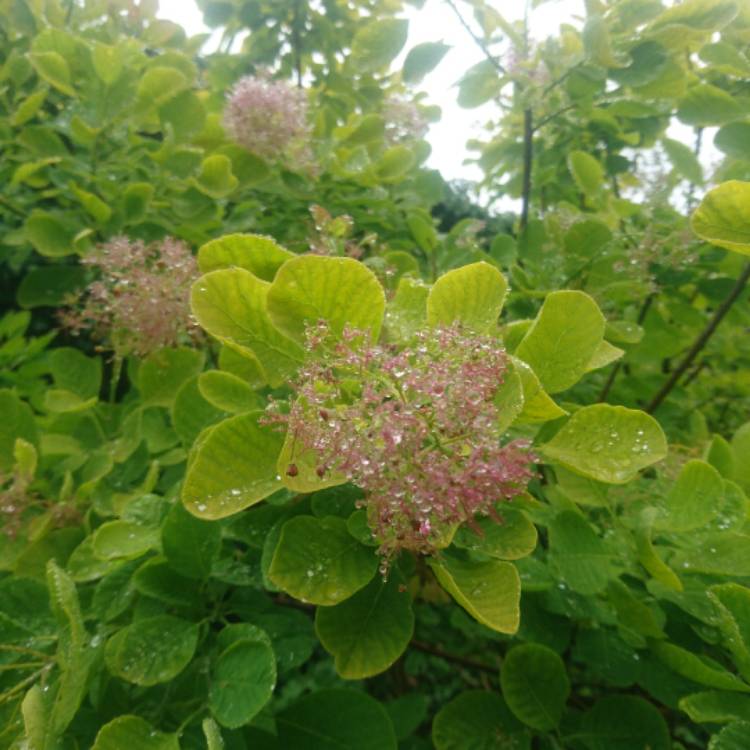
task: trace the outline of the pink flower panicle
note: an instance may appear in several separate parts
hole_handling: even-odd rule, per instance
[[[367,493],[361,505],[367,508],[368,520],[387,568],[388,560],[403,548],[425,554],[434,553],[459,523],[475,524],[475,516],[490,516],[499,521],[495,503],[519,495],[532,475],[531,464],[534,458],[524,440],[501,445],[498,408],[493,400],[508,368],[508,356],[493,338],[469,333],[455,325],[419,332],[411,345],[399,351],[394,346],[370,344],[368,333],[346,329],[341,341],[333,343],[325,323],[309,329],[307,345],[312,356],[302,369],[294,385],[297,396],[287,415],[277,414],[270,419],[285,423],[298,443],[317,454],[319,476],[340,473]]]
[[[235,84],[228,97],[224,115],[224,124],[230,136],[235,142],[264,159],[293,160],[306,164],[313,160],[309,151],[310,129],[308,121],[307,96],[303,90],[292,86],[285,81],[275,80],[264,74],[256,77],[250,76],[243,77]]]
[[[83,329],[90,329],[96,339],[101,340],[119,356],[145,356],[160,348],[187,342],[200,336],[199,328],[190,314],[189,297],[191,284],[199,275],[198,267],[189,247],[181,241],[171,238],[147,245],[141,241],[132,241],[125,237],[117,237],[98,247],[96,251],[81,262],[99,269],[100,277],[88,286],[78,304],[62,312],[62,323],[76,335]]]
[[[385,101],[383,107],[383,114],[385,121],[385,136],[388,143],[393,145],[422,139],[427,133],[429,125],[423,114],[414,102],[395,97],[388,97]]]

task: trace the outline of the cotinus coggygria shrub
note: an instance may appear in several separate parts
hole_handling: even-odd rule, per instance
[[[620,352],[604,340],[604,318],[593,300],[582,292],[553,292],[519,341],[499,320],[508,286],[498,269],[481,261],[444,274],[431,286],[405,274],[389,297],[367,266],[353,259],[311,255],[287,257],[266,238],[235,235],[201,249],[201,263],[213,269],[194,283],[192,309],[199,323],[229,350],[251,361],[271,405],[267,410],[237,415],[209,428],[196,442],[182,493],[186,509],[202,519],[217,519],[241,512],[282,492],[292,493],[288,507],[301,509],[278,527],[278,539],[266,555],[264,575],[271,584],[305,602],[325,606],[341,604],[370,584],[378,567],[399,570],[425,558],[440,583],[477,620],[498,632],[513,633],[519,625],[520,577],[511,560],[531,554],[537,536],[521,511],[536,502],[523,490],[536,473],[531,464],[541,456],[601,481],[623,483],[665,454],[664,437],[654,419],[640,412],[602,404],[578,409],[564,427],[543,441],[534,440],[539,425],[567,414],[547,393],[563,390]],[[305,498],[339,486],[353,486],[330,514],[303,512]],[[501,530],[500,537],[520,535],[524,541],[505,549],[493,527]],[[274,267],[272,281],[262,280],[251,269]],[[575,341],[565,340],[570,327],[575,328]]]

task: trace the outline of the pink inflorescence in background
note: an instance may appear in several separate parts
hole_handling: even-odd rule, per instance
[[[309,162],[311,158],[309,150],[310,128],[308,122],[307,97],[304,91],[284,81],[271,79],[268,75],[245,76],[235,84],[228,97],[224,117],[224,124],[231,138],[246,149],[265,159]]]
[[[386,98],[383,107],[383,114],[385,121],[385,136],[388,143],[392,145],[411,141],[420,140],[425,136],[428,130],[429,124],[417,105],[412,101],[393,96]]]
[[[181,241],[171,238],[150,244],[120,236],[98,247],[94,253],[83,259],[82,263],[96,268],[100,273],[99,278],[90,284],[80,299],[61,314],[62,323],[75,334],[89,328],[93,335],[121,357],[132,355],[145,356],[160,348],[185,343],[201,334],[190,313],[189,298],[191,284],[199,275],[196,261],[189,247]]]
[[[501,522],[495,504],[521,494],[532,475],[532,455],[526,442],[516,441],[501,446],[498,409],[493,400],[508,368],[508,356],[493,338],[469,333],[455,325],[418,332],[412,344],[404,349],[370,343],[367,333],[346,329],[341,340],[333,343],[326,326],[322,324],[308,332],[308,347],[312,356],[299,373],[295,386],[297,397],[288,414],[271,418],[285,422],[298,444],[317,455],[317,475],[339,474],[365,491],[368,521],[386,562],[403,548],[428,555],[445,544],[458,523],[475,524],[475,516],[490,516]]]

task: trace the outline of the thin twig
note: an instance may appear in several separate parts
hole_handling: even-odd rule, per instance
[[[693,151],[696,159],[700,160],[700,155],[702,146],[703,134],[703,127],[697,127],[695,130],[695,141]],[[695,203],[695,199],[694,195],[695,189],[695,184],[691,179],[686,198],[687,208],[691,210]]]
[[[647,413],[653,414],[663,402],[692,363],[695,358],[705,346],[733,304],[743,291],[750,277],[750,262],[745,267],[730,293],[718,308],[709,322],[690,348],[685,357],[672,373],[668,379],[646,408]]]
[[[294,62],[294,66],[296,77],[296,86],[301,89],[303,84],[301,38],[300,28],[301,16],[301,5],[300,0],[296,0],[294,8],[294,12],[292,24],[292,51]]]
[[[494,676],[498,675],[499,666],[493,666],[459,655],[450,653],[445,651],[439,647],[416,640],[412,640],[409,645],[413,648],[422,652],[468,668],[488,673]]]
[[[542,128],[546,124],[551,121],[555,119],[562,114],[566,112],[576,108],[578,106],[575,104],[570,104],[545,117],[540,120],[534,125],[533,130],[535,132]]]
[[[704,359],[698,364],[683,382],[683,386],[685,387],[695,380],[702,371],[708,366],[708,362]]]
[[[570,74],[578,68],[579,64],[572,67],[567,69],[564,73],[554,80],[543,89],[542,94],[542,99],[555,88],[560,84],[564,82]]]
[[[533,158],[533,135],[534,131],[532,110],[528,107],[524,112],[523,159],[522,194],[522,209],[520,223],[520,228],[522,232],[527,227],[529,215],[531,193]]]
[[[466,30],[491,64],[503,75],[507,75],[507,70],[490,51],[484,41],[477,35],[466,21],[452,0],[444,0],[452,10],[465,30]]]

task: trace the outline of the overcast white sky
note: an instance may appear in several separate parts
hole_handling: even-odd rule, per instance
[[[453,46],[436,70],[427,77],[419,87],[429,94],[429,103],[440,105],[444,114],[440,122],[432,125],[428,137],[433,149],[429,165],[440,170],[446,178],[480,179],[482,173],[476,166],[462,164],[466,156],[465,141],[479,132],[479,127],[487,117],[488,108],[465,110],[456,105],[455,82],[466,69],[482,59],[482,55],[443,0],[427,0],[422,9],[410,11],[410,34],[405,51],[424,41],[442,41]],[[556,33],[560,23],[570,21],[574,15],[582,15],[584,11],[584,0],[553,0],[544,4],[533,13],[531,23],[533,37],[541,39]],[[181,24],[190,35],[207,31],[202,22],[202,15],[193,0],[159,0],[160,8],[159,16]],[[511,21],[522,16],[524,3],[519,0],[511,0],[502,3],[504,16]]]

